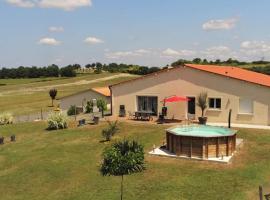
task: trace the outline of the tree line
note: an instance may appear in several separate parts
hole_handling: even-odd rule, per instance
[[[160,70],[160,68],[158,67],[151,67],[135,65],[130,64],[126,64],[120,63],[121,64],[116,63],[104,64],[97,62],[98,63],[94,63],[85,65],[85,68],[92,69],[97,73],[101,73],[102,71],[106,71],[112,73],[117,73],[115,72],[123,73],[127,73],[140,75],[144,75],[155,72]]]
[[[262,61],[264,60],[258,61],[247,62],[243,61],[239,61],[236,59],[228,58],[230,59],[224,60],[217,59],[215,60],[210,60],[198,58],[193,58],[195,59],[191,60],[180,59],[175,62],[172,63],[171,66],[175,66],[182,65],[186,63],[187,64],[203,64],[224,65],[236,66],[247,65],[270,65],[270,61]]]
[[[95,73],[99,74],[104,71],[112,73],[127,73],[139,75],[144,75],[156,72],[162,68],[156,67],[152,67],[144,66],[129,64],[117,63],[103,64],[99,62],[88,64],[84,66],[77,64],[69,65],[61,68],[54,64],[44,67],[35,67],[37,66],[29,67],[21,66],[17,68],[0,68],[0,79],[11,78],[29,78],[52,77],[75,77],[80,70],[85,69],[89,69]],[[218,59],[213,61],[205,59],[198,58],[194,58],[193,60],[180,59],[170,65],[173,67],[189,63],[190,64],[208,64],[223,65],[240,66],[251,65],[247,69],[253,71],[270,75],[270,61],[261,61],[245,62],[230,58],[226,60],[222,60]],[[168,65],[163,68],[170,67]]]
[[[54,64],[46,67],[37,67],[35,66],[31,67],[27,67],[21,66],[17,68],[4,68],[0,69],[0,79],[11,78],[29,78],[52,77],[75,77],[78,71],[83,68],[83,66],[76,64],[66,66],[61,68]],[[157,67],[151,67],[135,65],[121,64],[113,63],[107,64],[103,64],[98,62],[96,63],[88,64],[84,66],[84,68],[88,69],[92,69],[94,73],[101,73],[105,71],[112,73],[128,73],[132,74],[143,75],[155,72],[161,69]]]
[[[74,66],[68,66],[61,68],[60,68],[56,65],[52,64],[54,65],[52,65],[45,67],[37,67],[35,66],[31,67],[27,67],[21,66],[17,68],[4,68],[0,69],[0,77],[1,79],[10,78],[14,79],[17,78],[31,78],[50,77],[72,77],[76,76],[76,74]]]
[[[242,67],[247,68],[245,69],[250,70],[256,72],[265,74],[270,75],[270,61],[265,61],[261,60],[259,61],[255,61],[249,62],[239,61],[235,59],[230,58],[226,60],[222,60],[218,59],[214,60],[215,61],[205,59],[197,58],[192,59],[194,60],[190,60],[180,59],[175,62],[174,62],[170,65],[173,66],[173,67],[185,64],[195,64],[208,65],[206,64],[213,65],[225,65]]]

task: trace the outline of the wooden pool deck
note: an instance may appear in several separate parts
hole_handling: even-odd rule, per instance
[[[230,163],[233,157],[240,149],[243,145],[243,139],[237,138],[236,141],[236,151],[231,155],[233,156],[226,156],[215,158],[207,158],[209,159],[203,158],[193,157],[183,156],[179,156],[173,153],[172,153],[165,149],[160,148],[156,148],[149,152],[150,155],[157,156],[172,158],[185,159],[191,159],[201,161],[206,161],[220,163],[226,164]]]

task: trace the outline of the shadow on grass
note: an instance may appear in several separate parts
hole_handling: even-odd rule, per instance
[[[109,143],[111,141],[107,140],[103,139],[104,140],[100,140],[99,143]]]

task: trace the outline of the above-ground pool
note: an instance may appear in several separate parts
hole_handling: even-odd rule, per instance
[[[168,151],[177,155],[182,156],[202,158],[209,158],[225,156],[231,156],[235,150],[236,142],[236,135],[237,131],[231,129],[219,127],[209,126],[177,126],[166,130],[166,139],[167,143],[166,147]]]

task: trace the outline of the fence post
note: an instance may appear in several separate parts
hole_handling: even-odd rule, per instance
[[[41,120],[43,120],[43,112],[41,107]]]
[[[262,186],[259,186],[259,196],[260,200],[263,200],[263,190]]]
[[[75,121],[76,121],[77,109],[77,105],[75,108]]]

